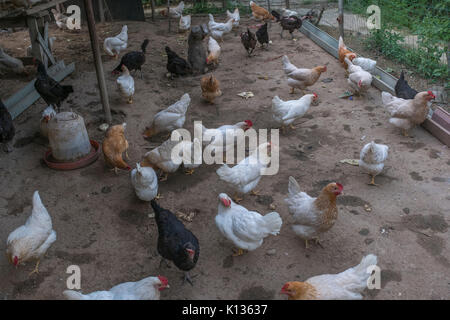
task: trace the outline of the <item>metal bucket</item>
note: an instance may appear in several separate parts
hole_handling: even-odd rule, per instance
[[[76,160],[85,156],[91,151],[91,146],[84,122],[83,117],[73,112],[60,112],[48,122],[48,136],[52,152],[52,156],[55,160],[63,162],[68,162]]]

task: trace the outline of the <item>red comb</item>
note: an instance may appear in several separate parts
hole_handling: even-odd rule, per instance
[[[288,289],[289,285],[287,282],[286,285],[285,283],[281,290],[283,291],[284,290]]]
[[[168,279],[166,277],[162,276],[158,276],[158,278],[165,287],[168,283]]]
[[[342,184],[338,183],[335,184],[340,188],[338,189],[343,190],[343,188],[344,188]]]
[[[313,93],[316,98],[318,97],[318,96],[314,91]]]
[[[244,121],[248,126],[252,127],[253,125],[252,121],[250,120],[246,120]]]

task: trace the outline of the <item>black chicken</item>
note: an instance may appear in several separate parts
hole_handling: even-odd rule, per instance
[[[409,86],[407,81],[404,78],[404,72],[402,71],[400,77],[395,86],[395,92],[397,97],[405,99],[414,99],[414,98],[418,92]]]
[[[39,60],[34,60],[37,65],[37,77],[34,86],[36,90],[47,104],[56,107],[57,111],[60,112],[61,103],[67,98],[70,93],[73,93],[73,87],[69,85],[61,85],[56,81],[48,75],[44,65]]]
[[[258,41],[261,45],[263,48],[266,43],[268,47],[269,41],[269,36],[267,30],[267,23],[266,23],[260,27],[256,32],[256,36]]]
[[[293,32],[300,29],[302,25],[302,21],[310,18],[310,16],[306,15],[301,18],[296,17],[298,16],[281,17],[281,16],[277,11],[273,10],[272,13],[276,20],[276,22],[279,22],[282,28],[280,35],[282,39],[283,37],[283,32],[284,30],[288,30],[291,35],[292,39],[293,37]]]
[[[121,72],[122,72],[122,65],[125,65],[128,69],[130,71],[134,70],[138,70],[140,71],[141,79],[142,77],[142,72],[141,68],[144,63],[145,63],[146,59],[145,55],[146,51],[146,48],[150,40],[146,39],[142,43],[141,47],[141,51],[134,51],[126,53],[122,58],[119,65],[113,70],[113,74],[117,74]]]
[[[187,61],[179,56],[167,46],[166,45],[165,50],[168,58],[167,67],[168,72],[173,76],[173,74],[178,75],[186,75],[192,73],[192,68],[188,61]]]
[[[241,41],[245,48],[248,54],[248,56],[251,56],[251,54],[255,48],[257,43],[257,40],[255,34],[250,31],[248,27],[246,32],[241,33],[240,38],[241,36]]]
[[[161,264],[165,259],[173,261],[177,268],[185,272],[184,281],[188,281],[192,286],[193,284],[188,272],[195,267],[199,257],[199,249],[200,251],[198,240],[192,232],[185,228],[182,222],[178,220],[174,214],[168,210],[161,208],[155,200],[151,200],[151,205],[155,213],[155,218],[158,229],[158,237],[157,248],[158,252],[162,257]]]
[[[3,148],[5,152],[11,152],[13,149],[11,145],[13,139],[15,134],[15,129],[12,118],[9,112],[6,107],[0,99],[0,143],[4,144]]]

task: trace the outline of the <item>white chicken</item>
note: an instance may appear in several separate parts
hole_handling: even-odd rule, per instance
[[[194,161],[194,155],[201,155],[201,143],[196,137],[193,142],[184,140],[185,141],[173,141],[169,139],[154,149],[148,152],[144,155],[144,159],[141,165],[145,167],[159,168],[164,173],[164,177],[162,177],[161,181],[167,180],[168,174],[177,171],[179,167],[183,164],[186,169],[187,169],[186,174],[190,175],[194,172],[194,168],[199,167],[202,161]],[[198,152],[193,152],[195,148]],[[178,161],[174,158],[178,156]],[[175,147],[177,150],[173,151]]]
[[[372,73],[375,69],[377,62],[374,60],[368,58],[360,57],[356,57],[358,58],[354,58],[352,61],[353,64],[359,66],[364,70]]]
[[[188,109],[191,100],[188,93],[185,93],[180,100],[176,102],[164,110],[161,111],[156,114],[150,126],[145,129],[144,133],[144,137],[148,138],[156,134],[163,132],[171,132],[176,129],[182,128],[185,122],[187,109]]]
[[[228,19],[226,23],[221,23],[215,22],[214,18],[212,14],[209,14],[209,18],[208,27],[211,32],[213,30],[224,31],[222,32],[227,33],[231,32],[233,26],[234,18],[232,18]]]
[[[233,13],[231,13],[228,9],[226,12],[228,20],[229,19],[234,19],[233,26],[233,28],[238,27],[240,22],[240,18],[239,9],[237,8],[236,7]]]
[[[428,112],[428,102],[436,97],[432,91],[425,91],[417,93],[414,99],[404,99],[396,97],[389,93],[382,91],[382,101],[385,107],[391,115],[389,122],[395,126],[401,128],[404,136],[408,136],[408,130],[412,129],[416,125],[421,124],[427,118]]]
[[[191,26],[191,15],[183,16],[181,14],[179,22],[179,31],[181,32],[185,32],[189,30]]]
[[[51,9],[51,11],[54,17],[56,24],[59,29],[68,29],[67,26],[67,20],[69,18],[65,15],[59,12],[55,9]]]
[[[286,55],[282,57],[283,69],[288,79],[287,82],[291,89],[291,93],[294,93],[295,88],[301,89],[303,92],[308,86],[312,86],[319,78],[321,74],[327,70],[326,66],[318,66],[311,69],[302,68],[298,68],[290,62],[288,57]]]
[[[292,124],[296,119],[301,117],[309,110],[311,103],[317,99],[318,97],[316,93],[309,94],[302,96],[299,100],[294,100],[284,101],[277,96],[274,97],[272,101],[272,116],[274,121],[277,125],[281,125],[282,129],[284,129],[284,126],[290,125],[293,130],[294,128]]]
[[[151,276],[136,282],[127,282],[114,286],[108,291],[98,291],[87,294],[83,294],[79,292],[71,290],[64,290],[63,295],[69,300],[160,300],[160,291],[169,288],[167,277],[159,276],[155,277]]]
[[[110,56],[114,56],[115,59],[117,59],[121,51],[125,50],[127,48],[128,40],[128,35],[127,31],[128,31],[127,25],[124,25],[121,31],[117,36],[113,37],[109,37],[104,40],[104,44],[103,47],[106,53]]]
[[[238,248],[236,256],[242,255],[244,250],[253,251],[262,245],[264,238],[270,235],[277,235],[280,231],[282,224],[282,220],[280,216],[277,212],[271,212],[263,216],[255,211],[249,211],[244,207],[233,202],[227,194],[221,193],[219,197],[218,213],[215,218],[215,222],[222,235],[232,242]]]
[[[131,181],[134,188],[136,194],[139,199],[143,201],[148,201],[148,202],[157,197],[158,193],[158,179],[156,174],[153,168],[149,167],[143,167],[137,162],[136,168],[131,171]]]
[[[176,7],[172,8],[169,9],[169,13],[171,18],[177,18],[181,17],[182,13],[184,9],[185,5],[183,1],[181,1]],[[160,15],[167,16],[167,8],[166,8],[160,11]]]
[[[9,234],[7,241],[7,246],[6,253],[11,263],[16,267],[23,262],[31,260],[37,260],[35,268],[32,273],[38,273],[39,262],[49,248],[56,240],[56,233],[52,228],[52,223],[51,218],[47,210],[42,203],[38,191],[35,191],[33,197],[32,206],[33,206],[31,215],[27,220],[25,224],[19,227]]]
[[[368,184],[376,186],[374,179],[375,179],[375,176],[381,173],[384,167],[384,162],[387,158],[388,154],[388,146],[383,144],[377,144],[373,141],[365,145],[361,150],[360,155],[359,166],[367,172],[371,177],[371,182]]]
[[[248,157],[242,160],[235,166],[231,168],[225,164],[220,167],[216,172],[221,180],[225,182],[238,193],[245,194],[252,191],[252,194],[258,194],[254,190],[261,178],[264,171],[268,166],[270,162],[270,155],[269,155],[271,147],[270,142],[260,144],[257,149],[253,150]],[[243,199],[241,199],[236,195],[234,199],[236,203]]]
[[[43,112],[41,116],[40,128],[40,132],[42,136],[48,138],[48,123],[55,115],[56,117],[56,112],[52,106],[48,106]]]
[[[24,73],[25,73],[25,71],[24,66],[22,61],[9,55],[0,47],[0,70],[12,71],[13,72],[17,74]]]
[[[348,66],[347,70],[349,74],[347,81],[350,87],[352,92],[356,94],[360,94],[366,91],[370,88],[372,81],[372,75],[361,67],[353,64],[351,60],[346,57],[344,59]]]
[[[117,78],[116,82],[118,86],[118,88],[120,92],[123,97],[127,98],[127,103],[132,105],[133,101],[133,96],[135,92],[134,80],[129,71],[127,67],[123,64],[121,67],[122,73],[122,75]]]
[[[212,64],[215,66],[218,64],[221,51],[221,49],[217,41],[211,36],[210,35],[208,42],[208,49],[207,64]]]
[[[286,283],[282,288],[280,293],[288,295],[288,300],[362,300],[361,292],[367,288],[369,278],[371,274],[368,270],[369,267],[377,265],[377,256],[370,254],[363,258],[359,264],[340,273],[336,274],[325,274],[312,277],[303,282],[295,281]]]
[[[234,149],[235,144],[237,140],[236,132],[240,129],[244,131],[250,129],[253,125],[252,120],[244,120],[246,121],[239,122],[233,125],[223,125],[217,128],[213,129],[208,129],[202,125],[202,140],[204,145],[208,145],[209,149],[217,150],[221,149],[225,156],[228,150]],[[228,132],[229,137],[234,136],[234,140],[228,141],[226,138]],[[221,140],[220,138],[216,140],[217,136],[221,136]]]

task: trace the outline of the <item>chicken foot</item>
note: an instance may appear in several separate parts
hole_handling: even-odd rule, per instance
[[[237,193],[232,197],[234,198],[232,198],[234,202],[239,203],[243,200],[243,198],[239,198]]]
[[[184,274],[183,281],[183,285],[186,281],[187,282],[193,286],[193,283],[192,278],[195,278],[197,275],[191,277],[189,274],[189,272],[185,272]]]
[[[170,268],[170,264],[169,263],[165,258],[161,258],[161,259],[159,266],[160,270],[161,268],[163,263],[164,263],[166,268]]]
[[[192,175],[195,171],[195,169],[188,169],[185,171],[185,175]]]
[[[234,248],[233,251],[234,251],[233,256],[239,256],[244,255],[247,251],[243,249],[239,248]]]
[[[259,191],[257,190],[253,190],[249,193],[253,196],[258,196],[259,195]]]
[[[160,182],[166,181],[168,178],[168,174],[167,172],[163,172],[160,177]]]
[[[131,95],[128,99],[127,103],[130,104],[134,103],[133,102],[133,98]]]
[[[375,183],[375,175],[370,175],[371,177],[371,181],[367,184],[370,185],[375,186],[379,186],[379,185]]]

